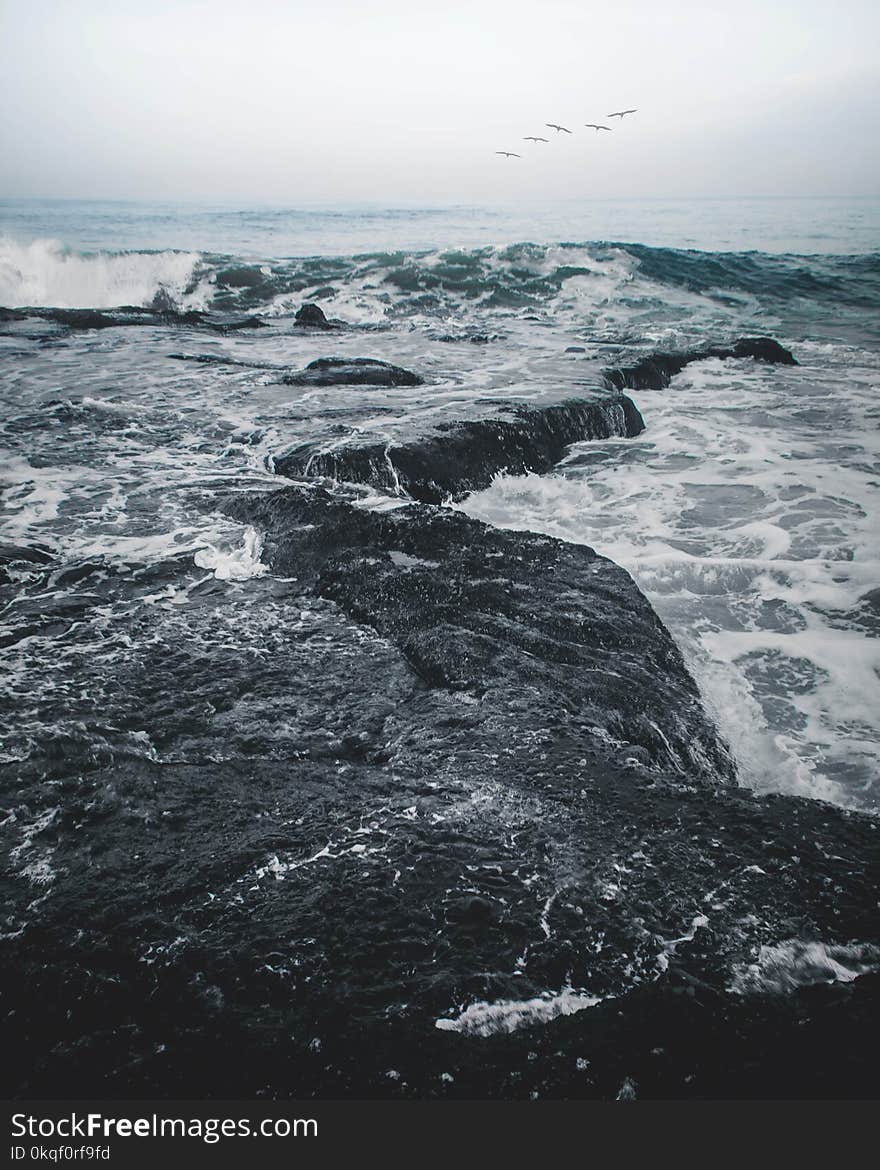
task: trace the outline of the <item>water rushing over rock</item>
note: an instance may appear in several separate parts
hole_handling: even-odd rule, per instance
[[[854,1040],[876,1001],[874,892],[865,877],[879,856],[872,822],[816,802],[742,793],[675,645],[627,574],[590,550],[535,535],[502,532],[454,513],[421,505],[380,515],[311,487],[231,499],[228,510],[261,530],[267,564],[288,581],[273,613],[281,633],[272,662],[237,665],[239,719],[249,709],[253,741],[231,757],[188,763],[120,762],[30,790],[5,827],[15,841],[4,880],[7,913],[0,962],[16,1007],[5,1028],[13,1092],[52,1095],[74,1075],[83,1093],[249,1096],[266,1090],[298,1096],[613,1096],[625,1075],[650,1095],[753,1095],[781,1082],[792,1095],[851,1095],[867,1073],[863,1046]],[[771,999],[741,976],[770,940],[817,939],[834,954],[857,941],[863,975],[829,991],[800,974],[787,999]],[[284,756],[268,755],[272,722],[287,725]],[[268,669],[287,683],[274,697],[257,682]],[[802,1062],[798,1053],[819,1039],[826,1060]]]
[[[876,745],[875,492],[876,258],[709,253],[609,244],[519,244],[396,252],[383,217],[368,219],[382,252],[260,254],[291,215],[255,212],[247,243],[230,244],[231,218],[175,219],[174,231],[215,224],[218,254],[167,250],[75,253],[56,243],[0,244],[3,471],[0,805],[0,1009],[6,1094],[123,1096],[594,1097],[865,1096],[877,1082],[870,1026],[877,1006],[876,821],[868,815],[777,789],[869,804]],[[786,736],[805,751],[833,741],[814,787],[791,785],[772,764],[755,774],[749,747]],[[741,662],[761,706],[713,683],[692,651],[691,632],[716,649],[729,684]]]
[[[574,400],[539,409],[515,408],[497,402],[491,416],[472,420],[443,422],[432,432],[409,441],[338,446],[327,452],[307,445],[274,459],[275,470],[289,478],[320,477],[370,485],[391,493],[403,493],[421,502],[440,503],[447,498],[457,499],[489,484],[498,472],[546,471],[559,461],[569,444],[593,438],[626,437],[640,433],[645,428],[637,407],[626,395],[592,401]]]
[[[633,365],[606,370],[605,377],[609,385],[619,390],[663,389],[669,385],[673,377],[690,364],[711,359],[751,358],[770,364],[793,365],[797,364],[792,354],[772,338],[742,338],[728,346],[714,345],[680,352],[658,353],[649,354]]]

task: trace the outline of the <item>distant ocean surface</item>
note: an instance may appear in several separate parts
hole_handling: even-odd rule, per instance
[[[589,363],[766,333],[793,351],[795,367],[710,359],[689,365],[666,390],[633,392],[647,428],[639,438],[578,443],[552,475],[503,477],[457,506],[495,525],[535,530],[591,545],[629,570],[682,647],[709,709],[734,752],[743,784],[877,810],[880,797],[880,198],[570,202],[502,208],[279,207],[71,201],[0,201],[0,305],[8,309],[149,307],[203,312],[212,330],[183,322],[75,331],[33,314],[0,316],[4,513],[1,540],[25,553],[3,584],[1,757],[33,772],[96,767],[126,755],[179,760],[229,758],[248,737],[233,715],[207,712],[198,726],[181,726],[166,710],[188,678],[173,675],[174,646],[198,638],[209,662],[213,646],[268,653],[287,617],[261,555],[260,534],[229,521],[212,503],[230,492],[280,486],[272,457],[301,442],[332,443],[334,431],[382,436],[402,419],[415,429],[442,406],[582,391]],[[419,371],[426,383],[417,390],[284,386],[272,373],[330,355],[376,357]],[[136,683],[157,646],[168,648],[164,701],[145,702]],[[294,329],[293,313],[309,301],[353,328],[325,336]],[[224,331],[224,321],[257,316],[265,329]],[[180,353],[214,359],[200,364],[171,358]],[[129,671],[131,689],[107,684]]]
[[[194,250],[254,259],[477,247],[524,242],[540,243],[622,241],[661,247],[715,251],[815,254],[865,254],[880,249],[880,197],[853,199],[782,198],[663,200],[628,199],[523,203],[507,208],[467,206],[435,207],[384,207],[371,204],[304,207],[156,202],[53,200],[0,200],[0,232],[20,242],[49,237],[77,250]]]

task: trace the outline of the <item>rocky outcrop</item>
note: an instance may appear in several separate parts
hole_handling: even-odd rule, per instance
[[[519,407],[497,410],[491,417],[440,424],[434,431],[405,442],[339,445],[328,451],[315,450],[312,446],[299,447],[275,459],[275,471],[292,478],[321,477],[372,485],[389,492],[403,492],[421,502],[438,503],[448,498],[457,499],[489,485],[496,473],[522,474],[529,471],[543,473],[556,464],[570,444],[588,439],[637,436],[645,427],[635,403],[621,395],[593,400],[574,399],[553,406],[537,408]]]
[[[0,310],[0,321],[21,321],[31,318],[46,320],[73,331],[142,326],[166,326],[202,329],[220,333],[263,327],[266,323],[256,317],[245,317],[223,314],[212,314],[200,311],[178,311],[167,308],[144,308],[125,306],[111,310],[86,309],[36,308],[24,310]]]
[[[658,390],[668,386],[673,377],[692,362],[715,358],[723,359],[738,358],[750,358],[771,364],[796,365],[796,361],[792,354],[773,339],[766,337],[753,338],[743,338],[728,346],[711,346],[692,350],[650,354],[634,364],[608,369],[603,376],[609,388],[639,390],[647,389]]]
[[[275,578],[255,582],[283,627],[248,655],[192,632],[112,690],[136,698],[140,727],[156,707],[158,761],[120,759],[22,789],[19,769],[0,770],[9,852],[0,879],[4,908],[0,974],[6,1095],[135,1097],[616,1097],[626,1080],[640,1097],[863,1096],[876,1092],[875,1047],[867,1032],[878,1000],[876,890],[868,876],[879,860],[873,821],[820,803],[742,792],[673,642],[627,574],[590,550],[531,534],[496,531],[455,512],[422,507],[375,515],[312,487],[230,500],[228,512],[261,528]]]
[[[284,384],[300,386],[367,385],[390,386],[419,386],[423,381],[419,375],[388,362],[370,358],[320,358],[308,364],[304,370],[286,373],[281,379]]]
[[[329,321],[320,307],[315,304],[305,304],[295,313],[295,326],[300,327],[317,329],[327,331],[339,328],[339,323]]]
[[[350,385],[355,386],[407,387],[423,385],[423,381],[419,375],[388,362],[369,358],[321,358],[310,363],[302,370],[291,370],[287,367],[271,363],[239,360],[225,355],[172,353],[168,355],[171,359],[195,362],[201,364],[256,369],[282,373],[279,383],[296,386],[313,387]]]
[[[672,640],[626,571],[587,548],[540,536],[495,529],[455,511],[406,508],[383,514],[351,507],[322,490],[292,488],[257,499],[231,501],[229,512],[267,531],[265,553],[277,573],[289,575],[395,643],[427,686],[468,692],[485,704],[499,691],[503,702],[524,689],[534,693],[534,714],[549,700],[548,719],[558,718],[560,705],[583,721],[585,741],[591,739],[587,725],[592,719],[601,746],[611,739],[681,773],[729,780],[733,768],[703,715],[696,689]]]

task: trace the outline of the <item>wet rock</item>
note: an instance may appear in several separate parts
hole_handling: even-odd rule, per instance
[[[867,592],[859,599],[860,605],[873,612],[880,615],[880,586]]]
[[[517,407],[484,419],[442,423],[433,431],[407,442],[337,446],[326,453],[307,445],[275,458],[276,471],[293,478],[325,477],[347,482],[367,483],[390,492],[404,492],[414,499],[437,504],[448,498],[457,499],[489,485],[500,470],[513,475],[548,470],[561,459],[569,444],[587,439],[638,435],[645,427],[635,403],[624,395],[587,400],[575,399],[544,408]]]
[[[422,379],[417,374],[387,362],[369,358],[320,358],[310,363],[304,370],[285,374],[281,380],[284,384],[302,386],[369,385],[390,386],[417,386],[422,384]]]
[[[295,313],[295,326],[324,330],[338,329],[339,325],[328,320],[323,311],[317,304],[309,303],[304,305]]]
[[[155,656],[120,666],[105,722],[153,730],[158,761],[122,753],[72,766],[67,742],[30,782],[19,764],[0,766],[5,855],[1,870],[0,1025],[5,1096],[109,1097],[406,1096],[615,1098],[627,1078],[651,1097],[858,1096],[876,1091],[876,1049],[869,1030],[880,1000],[875,873],[880,849],[874,821],[818,802],[741,791],[678,651],[627,573],[590,550],[528,533],[498,532],[458,513],[421,506],[370,514],[314,487],[232,500],[227,510],[264,530],[266,558],[285,578],[287,624],[252,656],[193,634],[170,647],[145,638],[132,651]],[[767,944],[778,955],[811,957],[782,995],[761,983]],[[618,755],[646,752],[644,768],[620,767]],[[838,970],[849,982],[804,984]],[[263,738],[268,723],[290,738]]]
[[[605,371],[606,384],[619,390],[627,389],[638,390],[648,389],[657,390],[667,387],[674,376],[692,362],[715,358],[725,359],[746,357],[772,364],[795,365],[796,361],[792,354],[770,337],[741,338],[729,346],[710,346],[692,350],[650,354],[631,365],[616,367]]]
[[[150,308],[123,306],[110,311],[93,309],[36,308],[27,310],[14,320],[30,317],[49,321],[73,331],[142,326],[165,326],[201,329],[221,333],[264,327],[265,322],[255,317],[240,317],[223,314],[213,314],[195,310],[179,311],[171,307],[166,293],[166,302]]]
[[[228,502],[230,513],[266,530],[265,555],[276,572],[292,576],[398,645],[426,685],[470,692],[485,703],[494,695],[510,718],[510,695],[529,693],[528,712],[540,727],[557,727],[562,716],[556,707],[543,705],[542,691],[567,692],[564,708],[596,721],[597,744],[607,745],[609,735],[635,752],[640,744],[652,761],[719,779],[733,776],[729,758],[702,712],[696,688],[674,643],[628,574],[590,549],[527,533],[497,530],[457,512],[405,508],[382,514],[351,507],[321,489],[289,488],[256,499],[242,498]]]

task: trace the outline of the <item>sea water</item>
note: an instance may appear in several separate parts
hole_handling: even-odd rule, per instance
[[[268,687],[247,707],[249,721],[273,705],[272,648],[291,616],[261,558],[261,534],[225,519],[217,504],[228,492],[279,487],[272,456],[323,433],[331,417],[380,437],[392,421],[429,419],[435,405],[473,407],[479,398],[582,392],[597,358],[609,366],[644,353],[768,333],[794,352],[794,368],[712,359],[690,365],[664,390],[632,393],[647,426],[641,437],[577,444],[551,475],[498,476],[490,487],[455,506],[493,524],[543,532],[595,547],[631,572],[682,648],[709,710],[736,755],[741,781],[761,791],[785,791],[868,809],[880,806],[880,524],[880,200],[766,200],[579,202],[499,207],[242,207],[223,205],[0,201],[0,305],[104,308],[158,303],[215,314],[246,313],[263,319],[266,329],[223,334],[175,325],[69,332],[33,317],[0,325],[4,512],[2,540],[30,549],[36,560],[5,586],[3,760],[37,764],[53,744],[79,767],[127,754],[180,759],[228,755],[244,734],[232,714],[183,727],[104,685],[107,661],[129,663],[133,679],[162,653],[168,702],[188,681],[174,673],[173,646],[185,637],[219,652],[265,655]],[[419,371],[426,383],[416,391],[285,387],[263,366],[296,367],[328,355],[378,357]],[[294,330],[292,314],[306,300],[358,328],[326,338]],[[215,364],[180,363],[173,352],[214,357]]]

